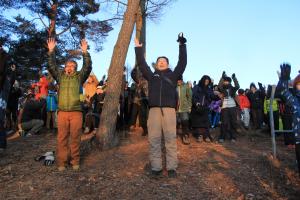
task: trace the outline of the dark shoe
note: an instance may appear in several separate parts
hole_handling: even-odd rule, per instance
[[[148,131],[146,130],[144,130],[142,134],[142,136],[147,136],[148,135]]]
[[[158,171],[154,170],[151,170],[151,178],[161,178],[163,174],[162,175],[162,170]]]
[[[175,170],[168,170],[168,177],[171,178],[177,178],[177,174]]]
[[[182,138],[182,143],[185,145],[189,145],[190,143],[189,136],[187,135],[183,135]]]

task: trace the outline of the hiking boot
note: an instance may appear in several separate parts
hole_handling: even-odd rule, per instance
[[[190,143],[189,136],[187,135],[183,135],[182,138],[182,143],[185,145],[189,145]]]
[[[168,177],[171,178],[177,178],[177,174],[175,170],[168,170]]]
[[[59,168],[58,166],[58,171],[61,172],[65,171],[66,170],[65,166],[60,166]]]
[[[162,176],[162,170],[157,171],[155,170],[151,170],[151,178],[161,178]]]
[[[74,171],[78,171],[80,168],[80,166],[78,165],[73,165],[72,167]]]

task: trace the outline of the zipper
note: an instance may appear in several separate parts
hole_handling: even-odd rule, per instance
[[[160,78],[160,107],[162,115],[163,117],[164,115],[161,105],[162,107],[161,103],[162,105],[162,75]]]

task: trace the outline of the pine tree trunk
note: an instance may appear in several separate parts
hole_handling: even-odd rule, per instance
[[[111,61],[108,74],[108,82],[105,99],[100,121],[100,125],[98,129],[97,136],[100,146],[103,150],[111,148],[116,145],[115,142],[117,137],[116,130],[117,113],[118,113],[123,73],[126,57],[136,18],[136,14],[138,10],[140,0],[128,0],[127,8],[124,17],[123,23],[120,31],[118,37],[117,41],[114,47],[113,55]]]

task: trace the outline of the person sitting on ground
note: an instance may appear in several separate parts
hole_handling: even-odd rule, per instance
[[[163,132],[166,149],[166,167],[168,171],[168,175],[171,179],[176,177],[176,170],[178,165],[176,135],[176,92],[177,80],[183,73],[187,65],[186,40],[183,36],[183,34],[178,35],[179,49],[179,61],[173,72],[169,67],[169,61],[167,57],[163,56],[157,58],[155,72],[152,72],[145,60],[142,44],[140,44],[138,39],[135,39],[135,48],[137,63],[140,68],[143,75],[148,82],[149,94],[149,113],[147,125],[148,129],[148,137],[150,145],[150,159],[152,172],[150,173],[155,177],[160,177],[162,174],[162,165],[161,148],[162,132]]]
[[[44,124],[44,122],[41,118],[41,110],[45,105],[45,100],[41,98],[40,100],[36,100],[34,94],[30,92],[26,95],[26,99],[24,104],[20,111],[18,118],[18,124],[19,132],[20,136],[30,136],[34,135],[39,134],[39,132],[42,128]]]

